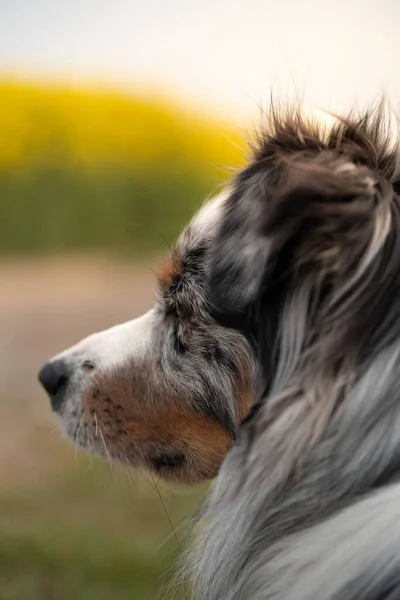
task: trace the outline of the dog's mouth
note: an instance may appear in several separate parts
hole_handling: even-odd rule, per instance
[[[135,403],[133,399],[127,400],[126,394],[120,394],[124,399],[124,404],[114,401],[109,393],[111,385],[107,376],[86,380],[85,386],[78,378],[71,375],[68,381],[62,379],[58,385],[49,386],[41,372],[40,379],[50,394],[51,405],[58,418],[62,430],[73,443],[90,453],[100,455],[108,460],[150,471],[167,480],[185,483],[195,483],[212,478],[217,474],[220,465],[232,444],[232,440],[225,430],[211,419],[193,410],[188,410],[184,403],[170,402],[169,406],[158,410],[144,409],[144,403],[140,403],[140,410],[134,410]],[[60,373],[65,370],[58,366]]]
[[[136,446],[133,452],[134,443],[130,441],[128,431],[118,439],[109,432],[109,424],[104,423],[95,411],[88,412],[82,409],[69,409],[67,405],[58,415],[59,422],[62,430],[75,445],[87,451],[91,454],[96,454],[117,462],[139,465],[141,456]]]
[[[66,405],[58,416],[63,430],[74,443],[90,453],[100,455],[110,461],[115,461],[123,465],[131,465],[140,469],[144,469],[158,475],[167,480],[184,483],[195,483],[212,478],[217,474],[220,465],[232,443],[227,436],[223,436],[219,430],[220,440],[214,439],[214,447],[201,446],[204,440],[194,438],[189,442],[181,437],[177,431],[176,437],[164,434],[157,439],[154,435],[152,425],[149,423],[147,437],[141,433],[140,440],[131,419],[128,419],[127,426],[121,425],[121,419],[104,421],[104,415],[99,415],[94,411],[89,412],[83,409],[71,409]]]

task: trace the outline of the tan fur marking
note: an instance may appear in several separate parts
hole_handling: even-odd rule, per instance
[[[226,430],[212,419],[190,407],[188,399],[179,399],[163,396],[155,381],[150,378],[139,376],[135,391],[135,379],[132,373],[119,373],[117,377],[98,376],[93,382],[94,386],[83,396],[83,404],[88,420],[96,413],[96,420],[111,454],[116,450],[120,457],[132,462],[150,462],[158,448],[173,452],[182,452],[186,458],[185,465],[176,472],[168,472],[168,468],[161,475],[174,479],[192,482],[214,477],[233,442]],[[146,379],[146,388],[141,387]],[[98,389],[98,394],[92,391]]]
[[[176,251],[173,251],[170,255],[167,260],[165,260],[158,273],[158,277],[160,284],[164,287],[168,287],[171,283],[175,277],[179,275],[181,267],[181,261]]]

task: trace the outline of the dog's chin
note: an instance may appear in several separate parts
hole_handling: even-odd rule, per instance
[[[64,438],[89,455],[105,458],[109,463],[137,469],[140,474],[144,472],[168,482],[189,485],[201,483],[214,477],[217,473],[218,469],[211,473],[203,468],[199,461],[194,461],[193,456],[189,459],[182,454],[172,452],[161,454],[155,457],[148,456],[146,449],[137,444],[126,445],[110,439],[100,423],[89,415],[83,409],[70,411],[66,405],[58,418],[61,434]]]

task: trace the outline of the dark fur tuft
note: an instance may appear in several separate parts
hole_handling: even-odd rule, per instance
[[[397,192],[400,187],[400,150],[397,121],[384,100],[380,100],[376,105],[363,113],[351,113],[346,117],[324,114],[333,121],[332,126],[324,125],[312,118],[307,118],[299,107],[283,108],[272,104],[269,112],[264,117],[261,127],[249,143],[256,160],[272,159],[281,154],[286,155],[298,152],[319,152],[326,150],[342,153],[378,172],[392,184]]]

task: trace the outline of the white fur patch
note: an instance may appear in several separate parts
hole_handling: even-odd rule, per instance
[[[206,229],[211,228],[218,223],[222,214],[224,203],[229,196],[229,192],[225,190],[204,204],[192,221],[191,225],[203,231]]]
[[[122,365],[132,358],[136,357],[143,356],[151,346],[153,327],[155,320],[155,314],[154,310],[150,310],[142,316],[138,318],[116,326],[98,333],[92,334],[74,346],[57,355],[53,360],[61,358],[70,362],[74,361],[78,363],[86,360],[92,362],[95,368],[106,371]]]

